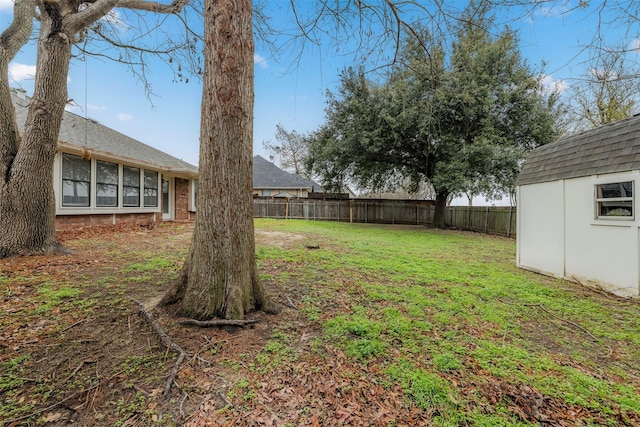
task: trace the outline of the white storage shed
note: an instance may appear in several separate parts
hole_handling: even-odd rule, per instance
[[[522,268],[604,289],[623,296],[638,296],[640,292],[640,215],[637,193],[640,189],[640,115],[564,138],[534,150],[529,154],[517,182],[517,265]]]

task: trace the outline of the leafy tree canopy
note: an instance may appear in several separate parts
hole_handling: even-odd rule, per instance
[[[443,225],[443,218],[438,217],[438,206],[443,211],[448,195],[464,192],[494,196],[512,189],[522,161],[527,151],[557,138],[558,94],[544,92],[539,73],[535,73],[521,57],[516,34],[507,28],[494,35],[490,32],[493,22],[486,8],[468,8],[460,20],[448,45],[430,36],[426,28],[421,29],[419,38],[407,35],[399,53],[399,59],[382,83],[368,81],[362,69],[349,68],[341,74],[341,84],[337,94],[328,93],[325,124],[311,136],[307,168],[322,178],[326,187],[339,190],[349,181],[362,188],[390,187],[408,177],[415,188],[424,183],[432,184],[436,194],[436,225]]]

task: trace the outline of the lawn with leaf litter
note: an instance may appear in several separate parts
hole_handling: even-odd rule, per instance
[[[273,426],[416,426],[640,425],[640,303],[517,269],[514,264],[515,242],[510,239],[420,227],[268,220],[256,221],[257,263],[266,291],[285,309],[277,317],[254,312],[249,317],[258,323],[234,331],[179,325],[172,306],[155,310],[152,305],[176,279],[187,252],[193,224],[167,223],[153,229],[134,227],[88,228],[58,235],[75,254],[64,256],[41,256],[0,260],[0,425],[172,426],[264,425]],[[145,303],[149,314],[188,355],[173,381],[167,381],[177,358],[139,314],[139,302]]]

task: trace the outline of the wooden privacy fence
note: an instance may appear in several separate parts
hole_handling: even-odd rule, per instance
[[[421,200],[391,200],[369,199],[330,200],[314,199],[280,199],[266,198],[253,200],[254,217],[288,219],[321,220],[360,223],[429,225],[433,223],[434,207],[434,202]],[[445,211],[445,224],[450,227],[492,234],[515,237],[515,228],[516,209],[511,207],[447,207]]]
[[[516,208],[511,206],[507,207],[488,207],[449,206],[445,210],[445,224],[454,228],[492,234],[503,235],[509,237],[516,237]]]

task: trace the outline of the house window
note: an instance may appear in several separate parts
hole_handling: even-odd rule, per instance
[[[145,170],[144,173],[144,207],[158,207],[158,174],[157,172]]]
[[[96,207],[117,207],[118,201],[119,168],[117,164],[98,160],[96,163]]]
[[[140,207],[140,170],[141,169],[127,166],[123,166],[123,207]]]
[[[195,212],[197,208],[198,187],[198,181],[193,179],[192,184],[192,203],[191,210]]]
[[[633,197],[634,191],[634,186],[633,181],[603,184],[596,185],[596,214],[597,218],[618,219],[632,219],[634,214],[633,209],[634,201]]]
[[[83,159],[79,156],[64,153],[62,156],[62,205],[73,207],[88,207],[90,203],[91,167],[91,161]]]

